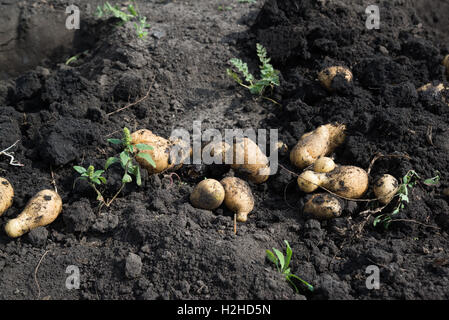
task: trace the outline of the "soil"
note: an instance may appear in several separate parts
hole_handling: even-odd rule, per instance
[[[152,25],[146,38],[139,39],[131,22],[117,28],[117,19],[97,19],[94,14],[98,1],[76,1],[81,11],[81,30],[53,32],[55,24],[65,22],[68,0],[1,2],[1,17],[10,32],[0,32],[0,151],[19,141],[12,151],[22,166],[11,166],[7,156],[0,156],[0,172],[15,188],[14,204],[0,219],[0,228],[19,213],[36,192],[56,187],[63,200],[63,212],[54,223],[13,240],[0,231],[0,299],[449,299],[449,202],[442,192],[447,185],[449,122],[447,115],[449,107],[441,96],[419,93],[416,89],[431,81],[449,83],[441,62],[449,50],[447,27],[449,8],[445,1],[380,0],[380,30],[368,30],[365,26],[367,0],[269,0],[250,4],[213,0],[151,1],[139,2],[139,9]],[[213,167],[187,165],[177,171],[179,177],[166,173],[144,177],[142,187],[130,183],[111,206],[100,211],[93,190],[83,182],[74,183],[77,176],[73,165],[102,167],[106,159],[120,151],[105,140],[110,137],[119,138],[123,126],[133,130],[145,128],[167,138],[173,129],[183,128],[191,132],[193,121],[202,121],[202,129],[256,128],[278,129],[280,139],[291,149],[302,134],[332,121],[347,125],[347,139],[334,155],[337,162],[368,168],[375,154],[409,155],[378,159],[371,171],[372,178],[388,172],[399,179],[412,169],[425,179],[439,173],[442,182],[436,186],[418,185],[411,190],[410,201],[387,230],[359,214],[372,204],[344,200],[343,216],[329,221],[317,221],[301,214],[308,196],[297,189],[288,154],[279,158],[283,167],[265,183],[251,186],[257,204],[246,223],[239,223],[236,235],[233,231],[233,215],[224,207],[211,211],[192,208],[188,197],[196,183],[207,177],[221,178],[235,173]],[[281,105],[253,97],[225,75],[229,59],[239,57],[256,70],[255,43],[264,44],[275,68],[281,71],[281,85],[267,94]],[[265,249],[284,248],[283,240],[288,240],[293,250],[291,271],[315,286],[314,293],[301,288],[297,294],[266,258]],[[336,85],[336,92],[329,93],[317,82],[317,72],[335,64],[350,68],[355,76],[352,86]],[[111,197],[120,186],[121,172],[115,165],[107,173],[106,197]],[[380,268],[380,289],[366,289],[367,267],[374,264]],[[72,266],[80,268],[80,289],[67,290],[66,281]],[[109,114],[148,94],[148,98],[122,111]],[[79,54],[78,59],[66,65],[68,58]],[[363,231],[356,232],[365,221]]]

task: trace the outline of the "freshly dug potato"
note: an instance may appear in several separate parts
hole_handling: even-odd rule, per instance
[[[152,131],[145,129],[141,129],[131,134],[132,142],[133,145],[140,144],[146,144],[153,147],[153,150],[146,150],[142,152],[150,155],[154,161],[157,167],[154,167],[148,163],[145,159],[138,157],[136,159],[140,166],[148,171],[149,174],[159,173],[168,169],[172,167],[169,160],[170,158],[170,149],[171,145],[169,140],[156,135],[152,133]]]
[[[288,147],[284,142],[280,141],[279,140],[276,144],[276,149],[278,153],[281,157],[286,156],[288,153]]]
[[[237,214],[237,221],[242,222],[247,222],[247,215],[253,210],[254,206],[254,198],[252,194],[251,190],[247,182],[243,180],[236,177],[226,177],[219,182],[224,186],[225,193],[225,197],[224,202],[226,207]]]
[[[323,220],[335,218],[340,216],[342,212],[342,208],[339,200],[332,196],[328,194],[324,193],[320,193],[314,195],[308,200],[304,206],[303,212],[310,215],[319,220]]]
[[[319,127],[313,131],[307,133],[302,136],[296,145],[295,145],[290,154],[290,160],[292,164],[301,169],[305,168],[315,162],[320,157],[329,155],[334,151],[336,147],[343,143],[345,136],[345,125],[337,124],[327,124]]]
[[[443,60],[442,64],[446,67],[446,72],[449,77],[449,55],[446,55],[444,59]]]
[[[239,173],[243,173],[248,179],[254,183],[259,184],[265,182],[269,177],[270,173],[270,169],[268,165],[269,160],[265,154],[261,150],[257,144],[250,139],[246,137],[234,144],[234,160],[231,166],[235,171],[236,169]]]
[[[35,195],[27,204],[25,208],[17,218],[11,220],[6,224],[5,229],[8,236],[13,238],[18,237],[38,227],[45,226],[53,222],[59,215],[62,209],[62,201],[59,195],[54,190],[42,190]]]
[[[313,169],[315,172],[324,173],[330,172],[334,170],[336,166],[336,165],[332,158],[326,157],[320,157],[314,164]]]
[[[154,174],[162,172],[169,169],[177,169],[181,167],[184,160],[191,155],[191,149],[186,148],[185,143],[181,140],[171,141],[156,135],[149,130],[145,129],[141,129],[131,134],[132,142],[133,145],[140,144],[146,144],[154,148],[151,150],[139,151],[150,155],[156,164],[156,167],[154,167],[141,157],[136,156],[137,161],[141,167],[147,170],[149,174]],[[179,146],[180,152],[174,156],[171,152],[175,146]],[[188,149],[188,153],[184,151]]]
[[[0,177],[0,216],[9,208],[12,206],[14,194],[14,191],[12,186],[7,179]]]
[[[377,199],[383,204],[388,204],[392,200],[399,188],[399,183],[397,179],[391,175],[385,174],[378,179],[374,184],[373,191]]]
[[[326,173],[320,173],[307,170],[300,175],[297,180],[299,188],[303,191],[307,193],[315,191],[319,185],[331,191],[340,196],[348,198],[355,199],[362,197],[368,189],[369,178],[367,172],[359,167],[351,166],[340,166],[330,172]]]
[[[325,69],[321,71],[318,75],[318,79],[324,88],[331,92],[335,90],[333,86],[333,82],[336,76],[341,76],[345,81],[349,83],[352,81],[353,77],[352,73],[348,68],[340,66],[333,66]]]
[[[209,210],[213,210],[219,207],[222,203],[225,197],[225,191],[222,185],[219,181],[212,179],[206,179],[197,184],[190,196],[190,200],[193,206],[197,208]]]

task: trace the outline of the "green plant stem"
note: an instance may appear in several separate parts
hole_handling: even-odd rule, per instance
[[[117,197],[121,192],[125,186],[126,184],[122,179],[122,183],[121,186],[117,192],[110,201],[109,201],[104,204],[108,207],[112,204],[112,203]],[[125,174],[129,173],[128,172],[129,165],[131,161],[131,158],[127,163],[125,167]]]

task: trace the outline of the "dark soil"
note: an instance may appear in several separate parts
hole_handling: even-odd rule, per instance
[[[414,299],[449,299],[449,211],[448,198],[441,194],[448,181],[449,106],[441,98],[419,94],[416,89],[432,81],[449,83],[440,62],[449,51],[447,28],[449,9],[445,1],[379,1],[381,19],[380,30],[365,29],[367,0],[269,0],[255,4],[232,3],[229,10],[218,10],[228,2],[215,0],[155,1],[139,2],[139,8],[152,25],[147,39],[137,39],[132,23],[117,28],[115,19],[97,19],[93,14],[99,1],[77,1],[82,14],[81,29],[59,37],[60,41],[44,50],[48,38],[45,34],[48,17],[55,16],[64,23],[67,1],[23,2],[2,1],[1,19],[10,22],[8,30],[26,30],[10,38],[0,34],[0,151],[20,140],[13,151],[23,167],[9,166],[9,158],[0,155],[0,175],[10,181],[15,190],[14,204],[0,219],[1,230],[8,219],[16,216],[36,192],[56,186],[64,202],[62,215],[52,224],[13,241],[0,231],[0,299]],[[323,223],[302,215],[302,206],[308,196],[296,190],[294,174],[282,168],[263,185],[251,185],[257,206],[234,236],[232,214],[223,207],[213,212],[192,208],[188,197],[195,184],[206,176],[220,178],[234,172],[187,165],[177,172],[180,178],[166,174],[145,176],[142,187],[130,183],[112,205],[99,211],[94,192],[82,181],[73,186],[76,175],[72,165],[103,167],[105,160],[119,151],[105,140],[109,137],[119,138],[123,126],[135,130],[145,128],[167,138],[175,127],[192,131],[192,122],[201,120],[204,128],[278,128],[281,139],[291,148],[303,133],[330,122],[344,123],[348,128],[348,138],[335,154],[336,162],[367,168],[376,153],[409,155],[377,160],[371,173],[373,178],[387,172],[399,178],[412,169],[427,178],[439,171],[442,183],[435,187],[419,185],[412,190],[409,203],[387,230],[372,226],[372,216],[361,232],[355,232],[365,219],[358,214],[368,208],[367,203],[346,201],[342,217]],[[255,43],[264,44],[275,67],[281,71],[281,85],[271,95],[281,106],[252,97],[226,76],[227,61],[234,56],[249,62],[250,70],[256,69]],[[292,271],[314,285],[316,291],[297,294],[265,258],[265,249],[283,247],[285,238],[293,248]],[[339,64],[352,69],[355,83],[330,94],[319,85],[316,74],[325,67]],[[42,37],[30,46],[37,49],[28,65],[6,59],[3,47],[20,56],[36,28],[18,28],[31,21],[43,28]],[[380,290],[368,290],[365,284],[369,264],[380,267]],[[73,265],[80,268],[80,290],[66,289],[67,267]],[[120,170],[114,166],[108,172],[107,197],[120,187]],[[149,97],[137,105],[112,115],[108,114],[146,95],[150,87]],[[79,59],[66,66],[65,60],[81,52]],[[285,155],[280,162],[295,173]]]

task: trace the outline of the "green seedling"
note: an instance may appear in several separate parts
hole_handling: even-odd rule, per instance
[[[276,265],[277,269],[281,273],[285,276],[287,282],[292,286],[298,294],[299,291],[296,285],[294,284],[293,279],[297,280],[304,284],[310,291],[314,292],[314,287],[310,284],[294,274],[292,274],[289,265],[291,260],[292,254],[292,250],[287,240],[284,240],[286,247],[286,256],[280,251],[274,248],[273,247],[274,254],[271,250],[266,250],[266,255],[269,260]]]
[[[104,202],[104,198],[101,192],[97,189],[97,185],[99,185],[106,184],[106,180],[107,179],[102,176],[105,171],[106,170],[95,170],[94,166],[90,165],[87,169],[81,166],[74,166],[73,169],[79,173],[80,177],[77,178],[74,183],[74,186],[77,180],[84,180],[88,182],[90,186],[94,189],[97,194],[97,200],[103,202]]]
[[[66,60],[65,64],[68,65],[71,63],[75,62],[76,61],[80,58],[81,55],[86,54],[90,51],[88,50],[86,50],[73,56]]]
[[[279,75],[279,71],[274,69],[270,62],[270,58],[267,57],[267,53],[265,48],[261,45],[257,43],[257,54],[261,63],[260,67],[261,79],[257,79],[249,72],[248,65],[241,60],[236,58],[231,59],[230,62],[244,77],[244,81],[240,78],[238,74],[230,69],[227,69],[227,74],[235,81],[240,85],[246,88],[253,94],[262,96],[262,95],[267,87],[273,88],[280,85]]]
[[[153,150],[153,147],[145,144],[138,144],[134,146],[132,143],[131,135],[129,129],[125,127],[123,130],[123,135],[122,139],[108,139],[108,143],[109,142],[113,144],[122,146],[123,150],[118,157],[111,157],[106,161],[105,168],[106,171],[109,167],[109,166],[115,163],[120,163],[120,164],[124,170],[124,174],[122,178],[122,183],[124,184],[132,182],[132,176],[134,176],[136,180],[137,185],[140,186],[141,184],[141,173],[139,164],[134,164],[135,154],[141,158],[145,160],[154,167],[157,167],[154,161],[149,154],[140,151]]]
[[[399,198],[394,210],[390,213],[380,215],[375,218],[373,224],[375,226],[381,223],[383,224],[385,229],[387,229],[392,221],[394,216],[400,213],[410,201],[409,195],[411,191],[415,186],[415,185],[421,181],[428,186],[434,186],[438,184],[440,180],[440,174],[437,170],[436,176],[428,179],[422,180],[420,176],[413,170],[409,170],[406,175],[402,179],[395,197]]]
[[[145,38],[148,34],[148,30],[151,26],[146,22],[147,18],[141,15],[136,2],[132,1],[135,4],[129,4],[127,7],[127,11],[122,11],[117,5],[113,6],[107,1],[102,7],[97,5],[97,10],[96,15],[100,18],[106,15],[115,17],[121,20],[118,25],[120,26],[127,22],[131,21],[135,21],[133,25],[139,38]]]

